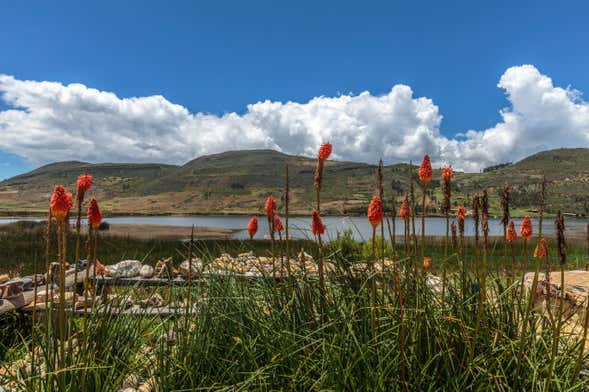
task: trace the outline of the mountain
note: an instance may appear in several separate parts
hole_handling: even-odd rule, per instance
[[[316,160],[304,157],[287,155],[273,150],[249,150],[245,151],[232,151],[200,157],[180,166],[157,164],[130,164],[70,162],[54,163],[0,182],[0,215],[24,214],[45,212],[54,184],[62,184],[72,191],[75,187],[75,180],[81,172],[93,174],[95,185],[90,192],[99,199],[104,210],[113,214],[261,213],[265,198],[270,194],[281,195],[285,185],[285,168],[288,163],[291,194],[291,209],[293,213],[308,214],[315,202],[313,179]],[[589,148],[551,150],[538,153],[513,164],[500,165],[487,169],[482,173],[456,173],[453,183],[453,205],[464,204],[468,207],[473,193],[488,189],[492,215],[500,212],[500,193],[504,182],[510,182],[512,197],[512,212],[517,216],[537,208],[540,184],[544,174],[547,180],[546,209],[551,214],[560,209],[569,213],[585,214],[585,205],[589,198]],[[321,195],[323,212],[335,214],[363,213],[370,198],[374,193],[376,166],[363,163],[328,161],[325,166],[324,179]],[[385,190],[389,202],[393,189],[399,202],[408,186],[408,164],[395,164],[384,168]],[[428,204],[432,213],[438,212],[442,196],[439,169],[436,169],[428,189]],[[414,167],[415,188],[418,199],[421,192]]]

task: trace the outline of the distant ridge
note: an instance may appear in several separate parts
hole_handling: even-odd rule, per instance
[[[316,159],[289,155],[273,150],[239,150],[198,157],[180,166],[155,163],[92,163],[73,161],[53,163],[0,182],[0,214],[7,215],[13,214],[40,213],[46,211],[48,198],[55,184],[62,184],[72,191],[78,174],[87,172],[95,176],[95,186],[92,190],[106,211],[121,214],[260,213],[264,199],[270,192],[279,197],[284,187],[284,168],[289,165],[291,193],[291,210],[295,213],[307,214],[313,206],[313,176]],[[512,164],[492,169],[484,173],[456,173],[453,185],[453,202],[468,206],[473,193],[487,189],[490,194],[492,213],[499,214],[499,191],[504,182],[508,181],[512,189],[512,210],[517,216],[537,208],[538,185],[544,174],[548,180],[547,209],[549,213],[559,210],[580,215],[585,215],[585,206],[589,201],[589,148],[573,148],[539,152]],[[375,166],[364,163],[328,161],[325,170],[322,198],[325,212],[335,214],[363,213],[370,198],[374,193],[374,176]],[[385,167],[386,194],[389,204],[393,189],[399,201],[408,186],[407,164],[396,164]],[[429,189],[429,213],[437,213],[442,199],[439,170],[435,170]],[[416,183],[418,195],[420,186]]]

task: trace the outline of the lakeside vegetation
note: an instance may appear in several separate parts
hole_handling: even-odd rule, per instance
[[[527,218],[516,231],[510,213],[509,187],[503,187],[500,199],[483,188],[470,198],[470,214],[461,203],[451,215],[453,170],[433,171],[427,155],[417,171],[408,166],[402,204],[393,208],[386,203],[383,183],[387,173],[380,164],[374,177],[365,178],[367,189],[375,189],[367,211],[373,234],[370,242],[359,243],[348,232],[328,243],[323,242],[322,198],[328,187],[327,161],[332,145],[324,144],[319,151],[313,181],[312,241],[292,241],[287,235],[290,198],[288,168],[279,204],[271,194],[262,206],[271,228],[271,241],[254,240],[259,222],[253,218],[247,228],[252,241],[187,241],[140,240],[100,236],[98,228],[102,218],[95,199],[90,200],[88,233],[66,230],[74,198],[58,185],[51,199],[52,220],[46,226],[33,223],[17,223],[0,235],[8,252],[6,263],[23,254],[36,260],[34,271],[44,271],[50,261],[59,260],[58,297],[51,297],[46,311],[34,313],[29,325],[13,314],[0,315],[0,377],[9,390],[48,391],[124,390],[129,391],[236,390],[498,390],[581,391],[589,388],[589,378],[585,377],[589,356],[585,348],[589,322],[589,301],[573,305],[563,289],[546,298],[538,288],[555,289],[551,281],[540,280],[539,272],[553,270],[554,280],[563,282],[566,268],[584,268],[587,257],[586,243],[565,241],[565,217],[558,213],[556,238],[543,238],[541,226],[555,223],[549,218],[535,228]],[[93,298],[101,294],[84,278],[84,295],[93,297],[86,314],[68,314],[65,298],[65,269],[88,238],[88,258],[93,267],[130,258],[153,261],[171,256],[174,264],[185,262],[191,272],[193,263],[211,264],[221,253],[251,252],[272,262],[271,269],[252,276],[217,269],[210,274],[189,275],[185,286],[119,288],[102,303]],[[431,201],[427,193],[434,174],[442,177],[443,189],[441,207],[449,225],[446,237],[427,237],[424,223],[422,233],[415,233],[415,220],[424,219]],[[160,296],[173,310],[169,316],[122,313],[118,304],[125,298],[143,300]],[[501,205],[506,238],[490,238],[487,231],[491,205]],[[290,273],[302,247],[313,256],[314,271],[302,274]],[[538,186],[538,216],[544,218],[548,203],[545,179]],[[477,236],[471,240],[464,237],[464,219],[474,219]],[[396,223],[405,227],[405,235],[394,237],[389,226]],[[81,212],[82,201],[79,184],[76,201]],[[529,270],[534,272],[529,283],[524,274]]]

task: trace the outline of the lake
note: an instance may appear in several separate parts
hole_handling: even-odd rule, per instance
[[[251,216],[214,216],[194,215],[192,216],[127,216],[104,218],[110,223],[141,224],[147,224],[177,226],[191,226],[218,227],[241,230],[232,236],[237,239],[244,239],[249,238],[246,228]],[[337,233],[347,230],[351,230],[355,238],[359,240],[371,239],[372,228],[366,217],[332,216],[327,216],[322,219],[327,229],[324,238],[330,240],[337,237]],[[289,221],[289,235],[294,238],[311,238],[310,225],[311,217],[291,217]],[[440,217],[427,217],[426,222],[426,235],[445,235],[445,219]],[[568,232],[578,232],[584,230],[587,224],[585,220],[570,218],[565,218]],[[259,228],[256,238],[262,238],[268,235],[268,224],[265,216],[258,216]],[[503,231],[502,225],[499,219],[489,219],[490,235],[502,235]],[[544,222],[544,233],[549,235],[554,233],[554,218],[546,218]],[[467,218],[465,224],[465,236],[474,236],[474,224],[472,220]],[[0,223],[9,223],[18,220],[41,220],[32,218],[0,218]],[[403,222],[397,217],[396,224],[396,231],[397,235],[403,236]],[[421,218],[416,218],[416,233],[421,234]],[[521,219],[514,219],[518,233]],[[534,219],[534,232],[537,233],[537,221]]]

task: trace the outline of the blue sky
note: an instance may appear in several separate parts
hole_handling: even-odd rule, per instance
[[[589,7],[587,2],[478,2],[468,1],[444,2],[341,1],[335,2],[300,1],[280,4],[272,1],[245,2],[143,1],[59,2],[23,1],[4,3],[0,15],[0,74],[9,75],[17,80],[54,81],[62,84],[79,83],[90,88],[115,93],[119,98],[163,95],[167,101],[183,106],[191,113],[208,113],[218,115],[234,112],[242,116],[247,110],[247,105],[262,101],[305,103],[317,96],[334,97],[368,91],[375,96],[386,94],[397,84],[409,85],[414,97],[427,97],[437,106],[443,119],[439,126],[439,134],[452,140],[456,133],[490,128],[503,120],[498,110],[509,105],[505,91],[496,85],[509,67],[530,64],[552,79],[553,85],[565,88],[569,85],[582,92],[589,90],[589,53],[586,49],[589,35],[586,23]],[[5,142],[0,142],[0,179],[29,169],[48,160],[29,156]],[[104,154],[104,160],[125,158],[121,155]],[[0,101],[0,111],[15,107]],[[355,158],[352,153],[340,158]],[[102,160],[100,154],[90,160]]]

